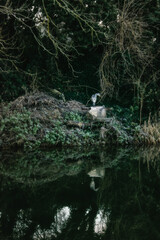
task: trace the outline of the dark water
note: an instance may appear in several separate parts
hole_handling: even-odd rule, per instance
[[[73,240],[92,240],[96,239],[119,240],[143,240],[160,239],[160,153],[158,149],[89,149],[70,150],[66,149],[53,151],[41,151],[34,153],[25,154],[20,152],[15,153],[11,152],[4,153],[0,153],[0,240],[14,239],[39,240],[43,239],[48,240],[54,239]]]

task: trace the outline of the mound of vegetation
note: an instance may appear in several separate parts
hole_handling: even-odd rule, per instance
[[[133,144],[156,144],[160,142],[159,125],[158,123],[152,124],[150,120],[142,126],[139,125],[133,122],[128,122],[127,119],[118,118],[113,112],[111,117],[107,112],[107,117],[102,119],[94,118],[89,114],[90,108],[79,102],[74,100],[69,101],[59,100],[42,92],[36,92],[38,93],[27,94],[16,99],[8,104],[1,104],[0,111],[0,147],[3,149],[14,147],[18,147],[26,149],[30,149],[42,147],[74,146],[91,145],[111,145],[116,144],[120,145]]]
[[[44,93],[39,92],[34,94],[21,96],[14,101],[7,105],[2,104],[0,110],[0,120],[1,124],[0,129],[1,135],[0,142],[2,147],[5,148],[18,146],[28,148],[39,146],[66,145],[78,145],[82,143],[87,143],[94,135],[88,130],[84,129],[84,122],[87,122],[86,113],[88,112],[89,108],[79,102],[73,100],[66,102],[62,100],[57,99]]]

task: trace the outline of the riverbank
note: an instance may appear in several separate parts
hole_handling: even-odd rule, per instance
[[[89,113],[90,108],[79,102],[74,100],[68,101],[60,100],[39,91],[38,93],[25,95],[18,98],[14,101],[7,104],[1,104],[0,111],[0,145],[1,149],[16,148],[23,148],[27,150],[40,147],[45,148],[61,146],[68,146],[66,147],[89,145],[116,145],[155,144],[160,142],[158,125],[155,126],[149,122],[141,126],[133,122],[129,125],[125,119],[125,122],[119,120],[114,113],[114,108],[111,112],[108,108],[106,118],[101,118],[94,117]]]

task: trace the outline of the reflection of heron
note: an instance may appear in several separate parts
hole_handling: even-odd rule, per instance
[[[93,102],[93,105],[94,107],[97,100],[97,96],[101,97],[100,96],[100,93],[95,93],[97,94],[93,94],[91,97],[91,101]]]
[[[105,169],[103,168],[99,168],[91,170],[88,174],[91,178],[90,187],[92,190],[97,191],[100,189],[98,188],[96,188],[95,183],[95,178],[103,178],[105,174]]]
[[[90,188],[95,191],[99,191],[97,190],[100,189],[95,187],[95,182],[93,177],[90,184]]]

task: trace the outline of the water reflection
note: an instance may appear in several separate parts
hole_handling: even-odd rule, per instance
[[[71,210],[69,207],[66,206],[61,209],[57,210],[57,212],[55,216],[54,217],[54,221],[51,225],[49,229],[41,229],[40,225],[37,225],[36,229],[33,235],[33,240],[35,240],[48,239],[48,240],[53,238],[54,237],[58,237],[58,235],[62,233],[62,232],[65,228],[68,220],[70,216]]]
[[[98,234],[104,234],[107,228],[107,223],[109,219],[109,212],[105,212],[103,209],[99,209],[97,214],[95,218],[94,227],[94,232]]]
[[[65,150],[59,151],[32,153],[28,156],[21,153],[17,153],[13,156],[9,153],[1,155],[0,168],[0,239],[5,240],[32,240],[73,239],[77,240],[81,239],[96,240],[101,239],[128,240],[148,240],[152,239],[156,240],[160,239],[160,230],[159,226],[160,218],[160,174],[159,170],[160,162],[160,155],[154,150],[144,149],[138,150],[126,149],[106,150],[93,150],[82,154],[82,151],[77,152]]]
[[[16,220],[15,224],[13,228],[13,239],[20,239],[24,237],[26,233],[29,228],[29,227],[32,222],[32,221],[28,219],[30,218],[28,218],[30,214],[29,215],[30,211],[28,212],[27,210],[27,212],[22,209],[21,208],[17,214]]]
[[[97,168],[92,170],[89,172],[88,173],[88,174],[91,178],[90,187],[92,190],[97,191],[99,190],[99,187],[96,188],[95,178],[103,178],[105,174],[105,169],[101,167],[102,168]]]

